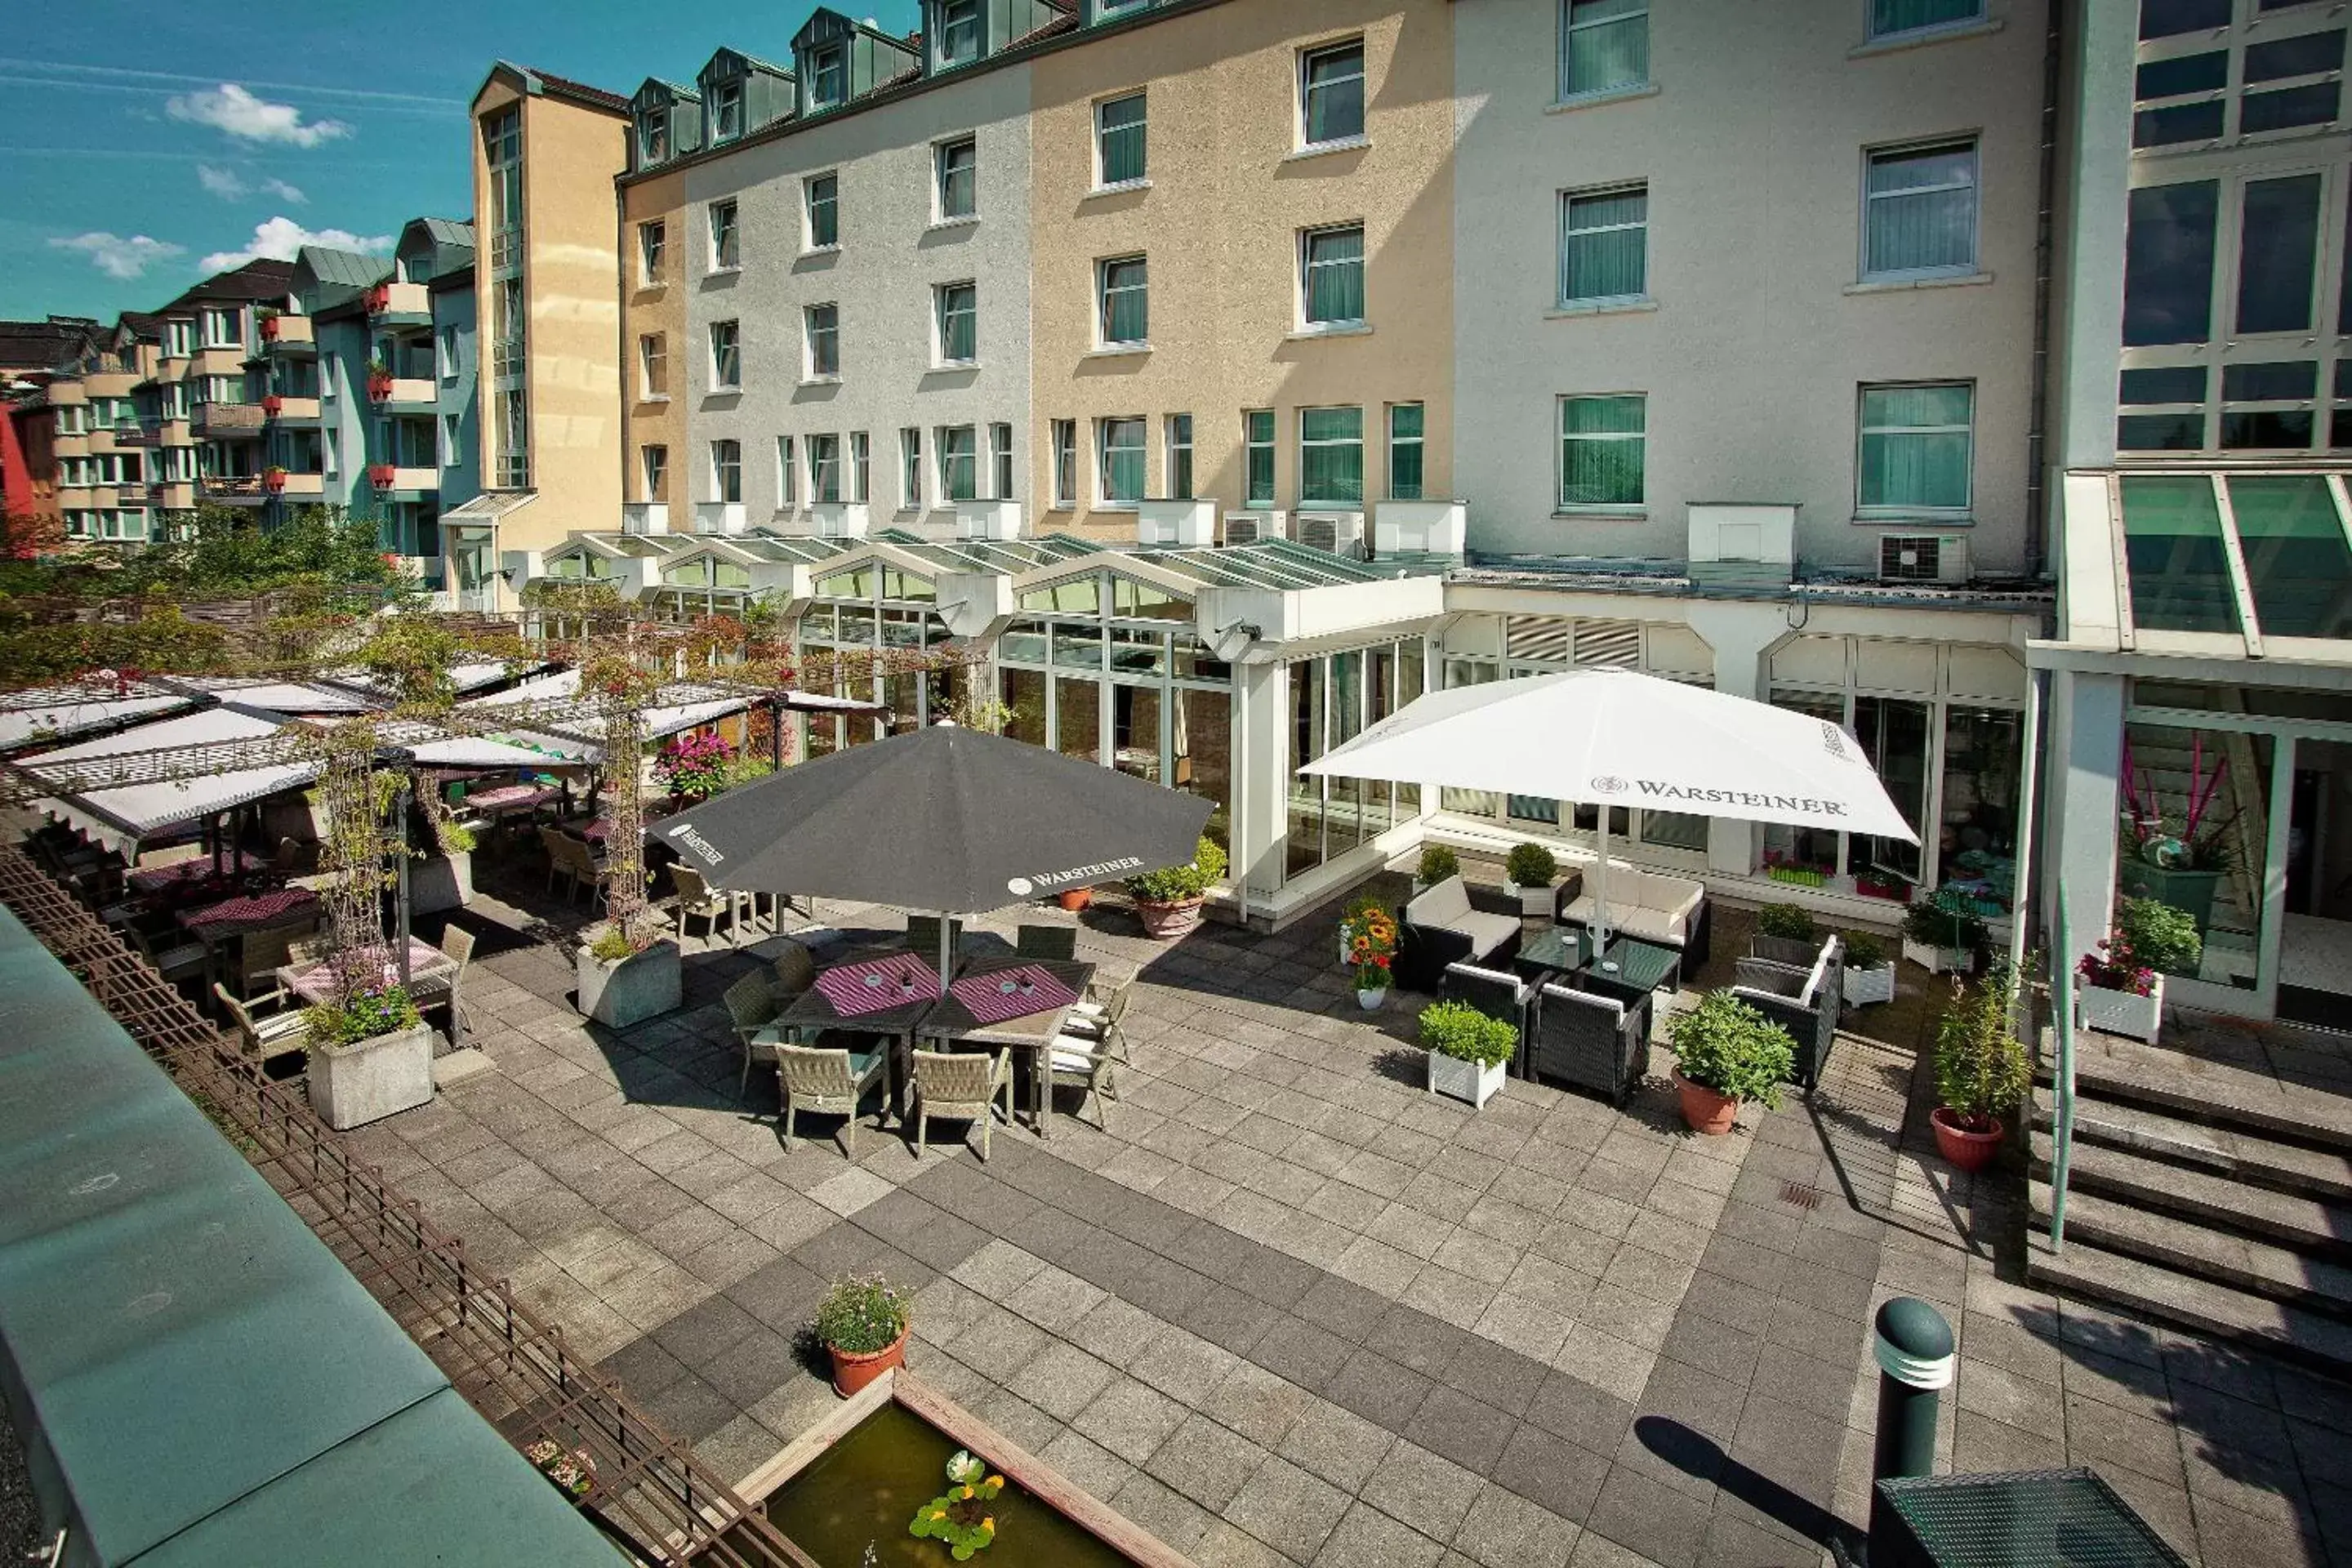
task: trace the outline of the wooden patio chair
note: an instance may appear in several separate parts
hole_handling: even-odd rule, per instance
[[[992,1113],[1000,1105],[1008,1126],[1012,1119],[1012,1079],[1009,1053],[1001,1050],[986,1053],[944,1053],[918,1050],[913,1053],[912,1091],[914,1121],[913,1154],[919,1159],[928,1133],[928,1121],[934,1116],[978,1123],[981,1159],[989,1160]]]
[[[283,1003],[289,994],[279,990],[240,1002],[222,983],[215,982],[214,993],[230,1016],[249,1056],[263,1059],[308,1046],[307,1022],[301,1009],[289,1009],[257,1016],[253,1009],[264,1004]]]
[[[782,1144],[790,1152],[797,1113],[807,1111],[844,1116],[843,1140],[845,1154],[855,1159],[855,1134],[859,1103],[866,1090],[881,1080],[887,1063],[887,1048],[865,1053],[779,1043],[775,1048],[782,1111]]]

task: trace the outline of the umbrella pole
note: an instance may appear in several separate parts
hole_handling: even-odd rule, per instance
[[[950,955],[953,941],[953,918],[942,912],[940,922],[940,974],[941,992],[944,996],[950,979]]]
[[[1596,890],[1594,896],[1594,958],[1603,971],[1615,971],[1617,964],[1604,960],[1608,943],[1608,921],[1607,889],[1610,835],[1611,806],[1604,803],[1598,806],[1598,859],[1596,863]]]

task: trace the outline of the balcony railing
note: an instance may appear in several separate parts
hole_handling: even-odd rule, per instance
[[[260,333],[264,353],[308,354],[315,352],[314,328],[310,317],[299,315],[278,315],[263,318],[260,324]]]
[[[431,309],[429,294],[425,285],[413,282],[388,281],[375,286],[368,295],[368,311],[372,321],[378,326],[397,327],[431,324]]]
[[[415,496],[437,490],[437,469],[429,465],[387,464],[371,464],[367,471],[371,486],[381,494],[398,496]]]
[[[142,419],[129,424],[118,424],[110,427],[115,446],[119,447],[145,447],[158,445],[161,437],[161,420]]]
[[[260,404],[208,402],[197,405],[193,411],[192,426],[198,435],[258,435],[264,424],[265,411]]]
[[[664,502],[623,503],[623,532],[630,534],[666,534],[668,531],[669,506]]]
[[[429,412],[436,401],[436,384],[428,377],[404,377],[371,371],[366,389],[371,401],[385,411],[404,407]]]
[[[262,478],[263,489],[268,494],[296,499],[316,499],[323,496],[323,475],[317,473],[274,468],[264,472]]]
[[[234,503],[257,503],[266,499],[267,493],[261,475],[208,475],[200,477],[196,481],[197,493],[203,500]]]
[[[745,506],[740,502],[701,502],[694,504],[694,530],[698,534],[739,534],[743,531],[745,521]]]

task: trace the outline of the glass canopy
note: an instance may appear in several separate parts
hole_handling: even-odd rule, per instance
[[[2352,525],[2343,476],[2314,472],[2226,473],[2205,471],[2126,473],[2116,478],[2131,619],[2137,630],[2214,635],[2243,639],[2258,653],[2264,639],[2352,639]]]

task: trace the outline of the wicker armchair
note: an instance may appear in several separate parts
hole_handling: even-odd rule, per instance
[[[711,888],[700,873],[680,863],[673,863],[669,868],[676,892],[676,913],[679,936],[690,935],[686,925],[689,919],[699,917],[706,922],[706,941],[715,942],[717,921],[723,916],[729,920],[731,939],[740,935],[739,895]]]
[[[1843,1006],[1843,942],[1833,936],[1822,943],[1810,969],[1754,958],[1737,961],[1732,994],[1788,1030],[1796,1044],[1791,1076],[1808,1094],[1816,1087],[1834,1044]]]
[[[1077,932],[1075,926],[1027,924],[1017,925],[1015,949],[1022,957],[1068,962],[1075,960]]]
[[[420,978],[411,984],[411,994],[421,1009],[446,1006],[449,1014],[448,1035],[453,1047],[462,1044],[467,1027],[461,1004],[463,980],[478,939],[469,931],[452,923],[446,927],[439,945],[441,952],[456,965],[449,973]]]
[[[785,1150],[790,1151],[797,1114],[805,1111],[844,1116],[843,1141],[845,1153],[855,1158],[855,1135],[859,1104],[866,1090],[881,1080],[887,1063],[887,1052],[858,1053],[780,1043],[774,1047],[782,1109],[782,1140]]]
[[[814,984],[817,971],[812,952],[803,942],[782,938],[780,951],[772,961],[773,978],[769,984],[781,1007],[807,991]]]
[[[1051,1047],[1048,1060],[1050,1088],[1074,1087],[1091,1093],[1097,1103],[1097,1125],[1108,1131],[1108,1104],[1118,1099],[1118,1069],[1130,1061],[1120,1023],[1129,1003],[1129,990],[1121,986],[1102,1005],[1082,1003],[1076,1006]]]
[[[174,931],[150,932],[133,926],[131,932],[133,942],[167,983],[201,977],[206,971],[210,957],[208,949],[200,942],[182,938]]]
[[[231,1017],[249,1056],[263,1059],[308,1046],[307,1025],[303,1012],[298,1009],[257,1016],[251,1008],[264,1004],[286,1001],[288,994],[277,991],[245,1002],[233,995],[225,985],[215,982],[213,991]]]
[[[1458,962],[1446,964],[1440,977],[1438,990],[1442,1000],[1463,1002],[1491,1017],[1510,1024],[1517,1032],[1519,1043],[1515,1052],[1514,1068],[1523,1073],[1533,988],[1515,974]]]
[[[728,987],[722,998],[741,1050],[742,1068],[738,1095],[747,1092],[750,1073],[755,1063],[775,1063],[782,1033],[772,1022],[780,1009],[779,999],[765,978],[755,972],[740,978]]]
[[[1012,1118],[1012,1079],[1009,1053],[1001,1050],[988,1053],[942,1053],[917,1050],[913,1055],[912,1091],[915,1125],[912,1150],[919,1159],[928,1133],[928,1121],[932,1116],[977,1122],[980,1133],[980,1156],[984,1163],[989,1157],[992,1114],[1000,1102],[1008,1125]]]
[[[1648,1071],[1651,1002],[1647,994],[1630,1005],[1616,997],[1546,984],[1538,989],[1528,1037],[1527,1068],[1529,1077],[1551,1079],[1600,1092],[1622,1109]]]
[[[592,895],[592,902],[604,900],[612,871],[586,842],[553,828],[542,826],[540,833],[549,858],[550,868],[547,890],[551,892],[559,875],[567,881],[567,900],[576,902],[583,889]]]

